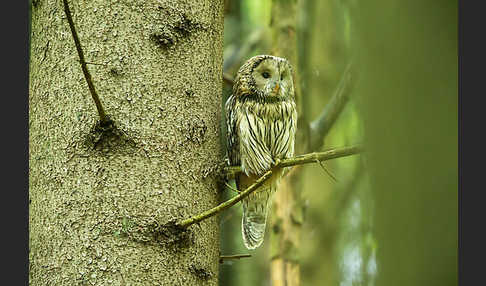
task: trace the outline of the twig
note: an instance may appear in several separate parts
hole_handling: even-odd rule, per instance
[[[227,187],[236,193],[238,193],[239,195],[240,191],[234,188],[225,181],[224,184],[225,182],[226,187]]]
[[[236,255],[221,255],[219,259],[219,263],[221,264],[225,261],[223,260],[233,260],[238,259],[251,257],[251,254],[238,254]]]
[[[342,157],[353,155],[362,152],[362,148],[359,146],[348,146],[350,147],[345,147],[328,150],[327,151],[310,153],[298,156],[291,158],[281,160],[278,165],[280,167],[287,167],[311,163],[315,163],[319,161],[324,161],[337,158]],[[241,172],[241,167],[237,166],[229,166],[224,169],[226,175],[226,179],[231,179],[235,177],[235,175]]]
[[[67,0],[63,0],[65,14],[66,14],[67,18],[72,34],[78,54],[81,67],[93,99],[96,105],[97,110],[100,117],[100,121],[102,126],[106,126],[113,122],[106,116],[106,115],[98,95],[95,89],[90,73],[89,73],[82,49],[81,44],[76,31],[75,28]]]
[[[317,119],[310,123],[310,150],[318,150],[322,146],[324,138],[326,136],[348,101],[355,81],[355,77],[352,63],[347,65],[343,76],[333,96],[330,101],[325,107]]]
[[[267,181],[272,175],[272,171],[269,170],[257,180],[253,184],[243,191],[238,195],[224,202],[213,208],[193,217],[184,220],[178,224],[179,227],[186,228],[193,224],[198,223],[205,219],[210,217],[234,205],[241,200],[246,197]]]
[[[329,168],[326,168],[323,162],[318,160],[317,161],[321,167],[329,176],[334,182],[337,182],[338,181],[335,176],[335,175],[331,173],[328,169]]]

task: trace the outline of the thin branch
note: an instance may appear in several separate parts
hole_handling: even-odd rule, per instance
[[[322,145],[324,139],[344,108],[350,97],[350,94],[354,86],[355,77],[352,63],[347,65],[343,76],[333,96],[330,101],[325,107],[317,119],[310,123],[310,150],[318,150]]]
[[[330,170],[328,170],[322,161],[317,161],[321,167],[328,175],[334,182],[338,182],[338,181],[334,174],[331,173]]]
[[[224,184],[225,182],[226,187],[227,187],[231,190],[238,194],[240,193],[240,191],[234,188],[225,181]]]
[[[223,260],[233,260],[238,259],[251,257],[251,254],[238,254],[236,255],[221,255],[219,259],[219,263],[221,264],[225,261]]]
[[[64,5],[64,9],[72,34],[78,54],[81,67],[93,99],[96,105],[97,110],[99,114],[102,127],[103,126],[108,126],[111,122],[106,115],[98,95],[96,91],[90,74],[88,70],[81,44],[76,31],[71,14],[67,0],[63,0]]]
[[[241,200],[249,195],[257,189],[263,184],[270,178],[272,174],[272,170],[269,170],[257,180],[250,186],[238,195],[224,202],[213,208],[193,217],[184,220],[178,224],[179,227],[186,228],[193,224],[198,223],[205,219],[210,217],[234,205]]]
[[[357,146],[352,146],[333,149],[321,152],[310,153],[298,156],[291,158],[281,160],[278,165],[280,167],[287,167],[318,162],[352,155],[362,152],[362,147],[355,145]],[[237,166],[230,166],[225,168],[226,178],[227,180],[234,178],[236,174],[241,173],[241,167]]]

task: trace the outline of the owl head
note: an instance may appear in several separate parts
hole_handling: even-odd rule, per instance
[[[233,88],[233,93],[237,99],[243,101],[252,100],[264,103],[275,102],[290,99],[294,97],[294,90],[291,67],[289,63],[286,59],[269,55],[259,55],[251,58],[241,66],[236,76]]]

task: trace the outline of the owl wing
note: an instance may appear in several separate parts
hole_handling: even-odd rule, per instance
[[[233,166],[235,165],[239,166],[241,161],[240,161],[239,138],[237,126],[236,103],[235,97],[232,94],[228,99],[225,105],[226,114],[227,134],[227,152],[229,164]]]

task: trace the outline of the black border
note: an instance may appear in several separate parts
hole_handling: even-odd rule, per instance
[[[485,245],[486,237],[483,233],[484,227],[484,212],[486,201],[480,198],[486,189],[484,179],[484,167],[485,158],[483,150],[486,140],[482,136],[485,130],[484,124],[486,121],[484,117],[486,105],[481,103],[485,96],[484,82],[486,81],[484,69],[486,65],[484,54],[486,50],[486,46],[484,42],[484,30],[485,24],[484,8],[480,6],[480,1],[459,0],[458,43],[459,92],[458,101],[459,108],[458,119],[459,127],[458,131],[459,145],[458,155],[459,171],[459,185],[458,200],[459,204],[458,239],[458,275],[459,285],[484,285],[484,274]]]
[[[2,13],[0,23],[2,39],[2,62],[1,66],[2,74],[2,96],[1,111],[2,133],[1,159],[2,163],[2,208],[1,231],[3,254],[5,264],[2,279],[2,284],[9,285],[28,285],[28,202],[28,159],[29,155],[28,148],[28,97],[29,75],[29,24],[30,20],[29,5],[30,1],[11,1],[2,3]]]

